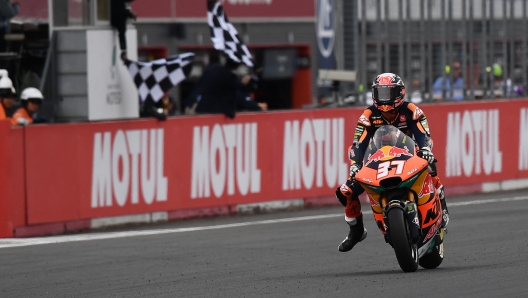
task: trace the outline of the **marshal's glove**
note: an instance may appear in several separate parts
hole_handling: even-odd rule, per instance
[[[360,170],[360,166],[355,163],[350,166],[350,170],[349,177],[350,175],[350,180],[353,180],[355,176],[359,171]]]
[[[428,161],[429,164],[431,164],[435,162],[436,160],[434,156],[429,147],[422,147],[417,153],[418,156]]]

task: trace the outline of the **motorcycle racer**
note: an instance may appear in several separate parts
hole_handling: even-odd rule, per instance
[[[375,78],[372,85],[372,92],[373,104],[366,109],[360,117],[354,135],[353,144],[349,149],[349,156],[351,163],[349,178],[341,187],[336,189],[336,197],[344,207],[345,213],[345,220],[349,226],[350,230],[347,237],[342,241],[338,248],[342,252],[350,251],[355,245],[365,239],[368,231],[364,227],[359,196],[364,190],[359,183],[352,181],[361,168],[364,153],[372,137],[377,129],[384,125],[392,125],[415,140],[419,147],[417,154],[428,161],[429,165],[428,169],[442,204],[443,214],[442,228],[447,225],[449,218],[444,192],[444,188],[437,174],[434,156],[432,152],[432,144],[427,119],[423,111],[414,104],[404,101],[405,86],[402,80],[398,75],[391,73],[382,73]]]

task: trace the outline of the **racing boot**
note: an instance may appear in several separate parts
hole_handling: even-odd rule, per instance
[[[433,183],[436,189],[436,192],[439,196],[443,211],[443,221],[441,227],[444,228],[446,227],[449,221],[449,214],[445,198],[444,187],[440,181],[439,177],[438,176],[434,176],[433,178],[432,176]]]
[[[341,202],[344,207],[345,213],[345,219],[350,228],[349,234],[338,247],[339,251],[344,252],[350,251],[356,244],[366,238],[367,234],[367,230],[364,228],[360,202],[357,195],[353,196],[353,191],[351,188],[354,184],[349,180],[340,187],[341,188],[336,189],[336,198]]]
[[[359,217],[350,219],[351,218],[346,218],[346,221],[350,228],[348,235],[341,243],[338,248],[340,252],[347,252],[351,250],[356,244],[364,240],[367,236],[367,231],[364,227],[363,222],[363,218],[362,213]]]

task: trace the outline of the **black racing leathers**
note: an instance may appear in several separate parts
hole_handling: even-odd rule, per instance
[[[406,134],[414,139],[420,148],[427,146],[431,148],[432,144],[427,119],[422,110],[412,103],[404,102],[399,108],[399,112],[393,121],[389,121],[383,117],[381,112],[375,107],[371,106],[367,108],[359,119],[355,131],[353,143],[350,150],[349,155],[351,161],[361,166],[364,154],[371,138],[377,129],[383,125],[392,125],[396,127]]]

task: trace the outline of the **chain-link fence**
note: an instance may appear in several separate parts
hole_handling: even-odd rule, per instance
[[[357,17],[355,27],[347,37],[354,40],[354,49],[346,49],[354,52],[354,64],[346,61],[343,64],[354,65],[358,75],[357,88],[363,97],[376,75],[383,72],[395,72],[406,81],[407,95],[417,101],[465,100],[489,98],[508,98],[525,96],[527,83],[527,10],[528,0],[354,0],[351,10]],[[345,46],[347,38],[345,27]]]

